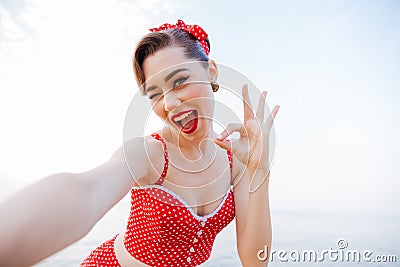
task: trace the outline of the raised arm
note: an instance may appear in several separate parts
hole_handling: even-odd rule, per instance
[[[269,201],[270,155],[269,153],[270,133],[276,115],[280,108],[277,104],[271,112],[266,120],[264,118],[264,112],[266,97],[266,92],[263,92],[260,96],[257,112],[254,112],[250,102],[247,85],[244,85],[242,90],[244,110],[244,120],[243,124],[229,124],[227,128],[215,142],[222,148],[232,151],[235,157],[238,161],[233,164],[242,171],[235,174],[234,190],[238,253],[243,267],[264,267],[268,265],[268,257],[263,260],[259,260],[258,256],[260,251],[266,248],[270,252],[272,239],[272,234]],[[239,139],[228,143],[225,138],[234,132],[241,134]]]
[[[49,256],[75,242],[85,236],[96,223],[100,219],[118,202],[122,199],[135,183],[127,167],[122,145],[107,162],[89,171],[81,173],[59,173],[48,176],[15,194],[0,204],[1,221],[0,226],[0,266],[29,266]],[[139,138],[131,141],[128,149],[134,151],[129,154],[129,160],[138,164],[129,164],[135,166],[133,173],[137,182],[147,173],[143,161],[143,157],[136,145],[143,144],[143,139]]]

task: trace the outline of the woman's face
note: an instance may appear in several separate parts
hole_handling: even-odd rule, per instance
[[[179,47],[169,47],[160,50],[146,59],[143,64],[143,70],[146,81],[143,88],[144,92],[152,103],[153,111],[175,132],[188,139],[199,137],[203,137],[209,133],[212,126],[212,121],[214,110],[214,99],[210,81],[216,81],[217,75],[217,69],[214,61],[206,62],[196,62],[192,59],[188,59],[184,54],[183,48]]]

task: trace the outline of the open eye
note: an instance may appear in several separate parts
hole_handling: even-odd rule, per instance
[[[185,76],[182,76],[176,79],[173,84],[173,88],[177,87],[183,84],[189,77],[189,75]]]

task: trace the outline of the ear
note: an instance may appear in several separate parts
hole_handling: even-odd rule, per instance
[[[209,68],[210,82],[216,82],[218,78],[218,69],[217,65],[215,61],[210,59],[208,62],[209,64]]]

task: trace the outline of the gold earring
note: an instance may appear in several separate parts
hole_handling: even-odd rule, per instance
[[[211,85],[213,92],[217,92],[219,88],[219,84],[216,82],[211,82]]]

